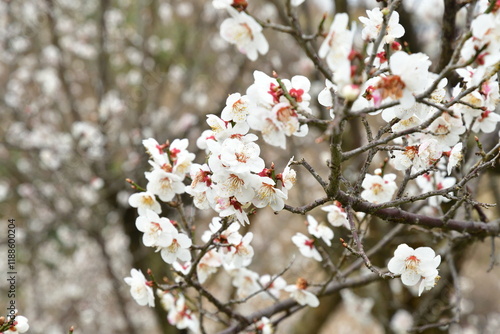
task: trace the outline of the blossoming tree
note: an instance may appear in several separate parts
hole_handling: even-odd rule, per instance
[[[458,285],[455,248],[465,242],[499,235],[499,221],[488,221],[483,210],[491,205],[477,201],[477,179],[498,161],[500,144],[495,129],[500,117],[495,111],[499,100],[498,73],[500,69],[500,3],[496,1],[474,3],[467,9],[471,19],[456,40],[456,46],[444,65],[431,70],[432,62],[426,53],[410,51],[412,46],[399,43],[405,32],[397,11],[402,1],[393,0],[366,12],[367,17],[360,17],[360,30],[346,13],[336,13],[328,33],[323,32],[324,16],[315,35],[305,35],[300,22],[301,1],[287,1],[283,10],[285,25],[253,17],[246,1],[213,1],[214,7],[231,15],[220,26],[221,36],[253,61],[271,48],[263,35],[263,28],[291,34],[325,79],[325,87],[317,96],[320,104],[329,110],[330,118],[319,117],[312,112],[310,105],[314,98],[309,79],[298,74],[287,80],[276,73],[253,72],[254,81],[245,92],[231,92],[220,115],[208,115],[206,124],[210,127],[197,141],[197,146],[204,151],[203,164],[194,163],[195,157],[178,139],[161,145],[150,138],[144,141],[152,166],[145,189],[131,180],[134,188],[143,191],[132,196],[130,203],[141,211],[136,225],[144,234],[144,245],[159,250],[165,262],[172,265],[174,280],[158,281],[153,273],[139,282],[134,268],[128,281],[133,295],[141,305],[156,291],[171,324],[203,333],[207,322],[216,321],[224,325],[223,333],[235,333],[245,330],[269,334],[284,319],[305,307],[317,308],[324,297],[343,289],[366,285],[376,280],[401,278],[403,285],[414,287],[417,295],[443,284],[439,270],[441,258],[433,248],[446,257],[448,271],[446,280]],[[263,275],[250,269],[255,261],[266,261],[265,255],[256,253],[251,245],[254,237],[246,225],[262,224],[257,212],[268,207],[277,214],[283,210],[307,216],[307,231],[297,232],[291,239],[303,256],[322,264],[323,274],[312,277],[297,276],[295,282],[276,284],[293,263],[263,280]],[[328,175],[322,175],[298,152],[281,171],[260,156],[267,145],[286,149],[290,138],[310,135],[309,128],[318,128],[322,134],[315,141],[328,143]],[[184,201],[175,195],[185,192],[192,196],[194,208],[212,211],[215,215],[209,228],[197,225],[192,216],[181,215],[179,221],[160,224],[158,215],[147,207],[158,206],[155,198],[183,212]],[[285,204],[297,178],[294,166],[302,166],[312,175],[323,195],[296,206]],[[411,236],[398,246],[390,260],[374,264],[373,256],[382,249],[394,247],[394,238],[413,226],[432,234],[446,246],[427,240],[428,246],[414,249],[406,244],[415,244]],[[222,270],[236,289],[236,299],[220,298],[205,285],[207,278]],[[446,326],[459,321],[459,299],[451,317],[431,323],[421,323],[417,318],[414,330]],[[354,122],[361,122],[364,128],[353,136],[362,137],[359,147],[347,148],[347,128]],[[233,308],[255,299],[271,297],[273,301],[265,308]],[[372,241],[377,218],[390,226],[385,236]],[[331,249],[335,241],[332,227],[348,229],[347,236],[339,240],[343,248]],[[329,212],[325,223],[320,223],[310,212],[319,207]],[[360,162],[360,168],[355,173],[346,166]],[[149,200],[137,204],[137,195]],[[288,293],[289,299],[283,299],[279,292]],[[377,118],[384,120],[378,127],[374,123]],[[151,221],[149,229],[144,227],[144,220]],[[184,181],[185,189],[177,185]]]
[[[494,203],[500,200],[495,174],[500,155],[499,132],[500,0],[445,1],[436,43],[429,42],[437,37],[408,18],[418,21],[417,7],[428,17],[433,8],[418,1],[369,1],[357,15],[349,1],[275,0],[264,2],[243,0],[120,2],[123,12],[103,0],[80,5],[48,0],[43,4],[5,4],[0,8],[6,17],[23,13],[26,26],[43,14],[47,33],[40,36],[40,57],[26,57],[11,74],[5,89],[5,105],[13,111],[5,123],[6,145],[0,148],[14,163],[5,165],[15,180],[0,181],[0,189],[15,188],[21,199],[15,213],[29,217],[27,238],[38,247],[47,237],[75,258],[63,257],[69,283],[60,283],[63,293],[49,303],[61,302],[63,295],[99,300],[98,310],[75,306],[83,328],[94,331],[116,318],[111,331],[137,333],[150,324],[149,308],[155,308],[165,333],[314,333],[327,330],[329,319],[345,309],[344,322],[365,326],[364,332],[436,332],[464,328],[464,283],[461,272],[471,245],[491,239],[491,253],[482,271],[496,268],[495,240],[500,234],[500,214]],[[35,48],[37,39],[12,28],[4,63],[13,64],[17,56]],[[34,320],[22,309],[17,317],[2,319],[0,333],[25,333]],[[33,247],[32,268],[46,250]],[[102,319],[98,316],[114,302],[116,309]],[[175,53],[190,55],[175,65]],[[163,38],[166,33],[178,32],[177,39]],[[136,34],[129,24],[136,19],[139,23]],[[122,181],[126,176],[131,188],[127,193]],[[82,21],[78,29],[70,23],[80,17]],[[52,318],[44,328],[54,331]],[[89,245],[80,254],[77,244]],[[200,52],[207,43],[212,53]],[[154,71],[168,75],[168,83]],[[98,24],[86,24],[97,15]],[[186,34],[196,24],[196,34]],[[1,190],[1,201],[10,196]],[[74,283],[75,271],[82,282]],[[131,297],[141,308],[126,301]],[[161,106],[168,99],[171,109]]]

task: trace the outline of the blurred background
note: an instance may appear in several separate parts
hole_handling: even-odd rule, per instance
[[[189,138],[191,151],[198,154],[197,163],[203,163],[204,155],[195,147],[196,140],[206,126],[206,114],[219,114],[229,93],[244,92],[253,81],[252,73],[256,68],[270,75],[274,69],[284,79],[300,73],[312,81],[313,110],[317,116],[328,118],[328,111],[318,105],[315,96],[324,86],[324,79],[289,35],[266,29],[264,33],[271,46],[269,53],[252,63],[219,36],[219,25],[228,15],[223,11],[216,11],[209,0],[34,0],[12,1],[0,1],[0,205],[2,233],[0,239],[1,271],[5,272],[7,248],[6,234],[7,219],[16,218],[17,282],[16,306],[29,320],[31,333],[67,333],[70,326],[75,326],[75,333],[180,333],[169,325],[159,303],[155,309],[138,306],[130,296],[129,287],[123,281],[132,268],[153,269],[157,276],[170,276],[160,256],[142,245],[141,234],[135,229],[136,210],[128,206],[127,199],[133,191],[124,179],[129,178],[144,186],[148,158],[140,141],[151,136],[161,142],[178,138]],[[455,292],[446,274],[440,288],[418,300],[396,282],[383,282],[323,299],[320,309],[299,313],[280,327],[278,333],[388,333],[397,310],[405,309],[417,319],[433,322],[449,307],[447,301]],[[466,248],[457,256],[461,275],[461,324],[448,330],[458,333],[498,333],[500,329],[500,271],[497,266],[487,275],[490,258],[490,241]],[[269,208],[254,217],[250,228],[256,235],[253,242],[256,254],[252,269],[262,274],[276,274],[285,268],[297,252],[289,238],[303,227],[305,218],[285,212],[275,215]],[[406,1],[399,10],[401,23],[406,31],[404,38],[413,52],[425,51],[438,64],[441,52],[440,29],[444,6],[441,0]],[[321,134],[320,129],[312,129],[309,137],[290,139],[286,151],[266,146],[262,154],[267,163],[274,162],[281,171],[291,157],[305,158],[326,178],[327,144],[314,142]],[[352,21],[380,3],[374,0],[307,0],[298,8],[305,33],[314,33],[323,14],[327,13],[326,30],[336,12],[348,12]],[[289,205],[303,205],[321,196],[321,189],[303,169],[296,167],[299,182],[290,194]],[[282,0],[260,1],[249,1],[248,11],[262,20],[285,24]],[[298,256],[285,277],[290,284],[300,275],[318,277],[318,265]],[[438,236],[406,228],[394,241],[394,245],[407,241],[411,232],[413,246],[443,242]],[[229,278],[217,274],[206,284],[220,296],[231,297]],[[498,202],[497,179],[490,177],[483,181],[483,201]],[[186,196],[187,212],[195,217],[201,235],[214,213],[194,211]],[[391,228],[385,222],[373,221],[370,230],[373,243]],[[396,247],[390,247],[373,260],[376,265],[384,267]],[[2,277],[0,284],[1,307],[7,306],[7,281]],[[457,31],[468,18],[457,6]],[[362,137],[351,136],[345,142],[346,147],[357,145]],[[175,220],[175,213],[164,208],[162,215]],[[336,237],[348,237],[347,230],[335,230]],[[492,218],[499,217],[497,208],[486,213]],[[360,125],[353,122],[347,134],[358,130]],[[318,210],[312,214],[324,220],[325,212]],[[357,165],[344,167],[355,174]],[[341,244],[336,244],[332,250],[341,253]]]

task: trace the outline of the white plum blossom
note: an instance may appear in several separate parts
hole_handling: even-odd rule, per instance
[[[421,247],[414,249],[405,244],[399,245],[394,253],[394,257],[388,262],[388,269],[394,274],[401,275],[402,283],[408,286],[413,286],[420,282],[419,291],[419,297],[424,289],[428,289],[434,286],[435,281],[438,279],[438,273],[437,268],[441,261],[440,255],[436,255],[434,251],[429,247]]]
[[[463,144],[461,142],[457,144],[456,144],[450,152],[449,154],[449,158],[447,166],[447,171],[448,175],[450,175],[453,168],[457,166],[463,158],[462,151]]]
[[[489,133],[495,131],[498,122],[500,122],[500,115],[492,111],[488,110],[482,112],[476,119],[472,126],[472,131],[477,132],[482,131],[480,132]]]
[[[250,244],[253,238],[253,233],[249,232],[243,237],[239,236],[238,240],[231,245],[227,254],[226,259],[227,263],[232,264],[234,268],[240,268],[246,266],[250,264],[254,254],[253,248]]]
[[[373,41],[379,36],[383,22],[383,18],[384,14],[378,6],[372,10],[367,10],[366,12],[368,17],[359,17],[359,19],[365,26],[362,31],[362,38],[367,41]],[[388,22],[383,42],[387,44],[393,42],[395,38],[399,38],[403,36],[405,32],[404,28],[399,22],[399,13],[394,10]]]
[[[333,98],[332,93],[336,92],[337,90],[337,86],[327,79],[325,79],[325,87],[318,95],[318,102],[323,106],[329,108],[333,107]],[[332,119],[333,119],[335,115],[331,112]]]
[[[229,7],[233,4],[233,0],[212,0],[212,4],[214,8],[219,9],[225,9]]]
[[[428,192],[445,189],[452,187],[456,183],[456,179],[453,177],[445,177],[446,172],[437,171],[439,172],[432,172],[426,173],[417,177],[416,180],[417,184],[424,192]],[[433,196],[429,198],[429,203],[431,207],[436,207],[442,202],[447,202],[451,200],[443,196]]]
[[[276,277],[272,277],[269,275],[264,275],[260,277],[259,281],[264,288],[266,288],[267,293],[271,294],[274,297],[278,299],[280,296],[281,292],[287,285],[286,281],[280,276]],[[265,297],[268,294],[264,294]]]
[[[260,152],[260,148],[256,143],[252,142],[245,143],[239,139],[228,138],[221,144],[220,153],[218,157],[222,165],[226,166],[229,171],[237,173],[240,173],[248,171],[257,173],[262,171],[265,166],[263,159],[259,157]],[[208,162],[213,171],[213,161],[212,159]]]
[[[317,97],[321,104],[330,108],[333,104],[330,88],[348,101],[354,101],[359,96],[360,92],[359,85],[353,83],[352,79],[354,72],[351,66],[351,62],[353,55],[353,41],[356,29],[356,24],[352,24],[351,30],[348,29],[349,19],[347,13],[337,13],[328,33],[318,52],[319,57],[326,59],[327,64],[333,73],[332,80],[335,84],[326,79],[326,89]],[[333,119],[333,110],[331,110],[331,115]]]
[[[323,207],[322,208],[323,211],[327,212],[327,219],[329,223],[333,226],[338,227],[343,226],[349,229],[350,229],[350,225],[347,219],[347,214],[338,201],[334,201],[334,204]]]
[[[439,117],[429,125],[428,129],[432,137],[438,140],[438,144],[440,145],[442,150],[449,150],[453,146],[458,143],[460,139],[460,135],[464,133],[466,129],[462,122],[462,119],[458,116],[453,116],[446,112],[443,112],[441,116]]]
[[[322,259],[321,255],[314,245],[314,239],[311,239],[301,233],[297,233],[292,237],[292,241],[298,248],[302,255],[306,257],[315,259],[317,261],[322,261]]]
[[[334,235],[333,231],[323,223],[318,223],[318,222],[313,216],[309,215],[307,216],[308,228],[308,233],[319,239],[321,239],[329,246],[331,246],[331,240],[333,239]]]
[[[257,175],[249,172],[239,173],[230,173],[225,171],[213,175],[213,179],[216,184],[213,188],[218,195],[222,197],[227,198],[234,196],[239,202],[243,203],[251,201],[255,194],[254,188],[259,184],[260,177]]]
[[[124,278],[125,282],[131,287],[130,290],[132,296],[138,304],[142,306],[147,305],[151,307],[155,307],[154,295],[153,290],[150,284],[146,279],[141,270],[131,269],[131,277]]]
[[[8,316],[5,322],[6,323],[10,323],[10,326],[5,333],[6,334],[19,334],[27,332],[29,329],[28,319],[24,316],[18,315],[16,315],[14,321],[12,321],[10,316]]]
[[[485,13],[478,16],[471,22],[471,29],[473,37],[468,39],[461,50],[461,55],[464,61],[468,61],[477,55],[478,49],[482,52],[477,56],[476,61],[480,65],[486,67],[490,66],[500,61],[500,55],[498,51],[500,48],[500,16],[497,11],[496,13]]]
[[[233,277],[232,283],[237,289],[236,295],[240,298],[245,298],[250,295],[262,289],[259,284],[259,276],[257,273],[243,267],[243,268],[234,269],[229,272]]]
[[[305,117],[300,115],[295,108],[285,96],[282,88],[276,79],[268,76],[264,73],[259,71],[254,71],[254,83],[247,90],[247,95],[249,99],[251,112],[249,114],[247,119],[249,126],[253,129],[261,132],[264,140],[270,145],[286,148],[286,136],[305,136],[308,132],[308,128],[307,124],[300,124],[299,120]],[[310,112],[309,106],[311,98],[309,91],[311,85],[309,80],[303,76],[294,76],[291,80],[283,79],[281,82],[288,92],[290,97],[294,99],[298,110],[305,112]]]
[[[375,105],[379,105],[382,100],[389,98],[394,101],[399,101],[403,108],[411,108],[415,103],[415,94],[423,92],[427,85],[429,73],[428,70],[430,63],[428,56],[422,53],[408,54],[402,51],[397,51],[390,58],[390,68],[392,75],[383,76],[379,77],[377,83],[372,87]]]
[[[395,174],[385,174],[382,178],[380,175],[376,175],[366,174],[366,175],[362,183],[363,190],[361,194],[362,198],[368,201],[376,204],[390,201],[392,197],[397,189],[397,186],[395,182],[396,176]]]
[[[147,152],[153,160],[157,165],[161,166],[169,162],[168,156],[165,152],[166,145],[161,145],[153,138],[147,138],[149,139],[144,139],[142,142],[143,146],[145,147]]]
[[[435,139],[432,138],[430,139],[427,138],[422,141],[422,144],[418,148],[418,160],[419,164],[415,166],[418,170],[424,169],[431,166],[437,162],[441,158],[442,154],[442,149],[443,147],[439,145],[439,142]]]
[[[249,108],[248,106],[249,102],[247,96],[243,96],[239,93],[236,93],[229,95],[226,101],[226,107],[222,110],[221,115],[221,119],[228,121],[233,121],[237,123],[244,122],[246,121],[247,116],[249,112]]]
[[[269,49],[269,45],[262,32],[262,27],[250,16],[244,12],[239,12],[235,9],[231,7],[226,7],[232,17],[223,21],[220,28],[220,33],[222,38],[231,44],[235,44],[239,51],[247,56],[250,60],[255,61],[258,57],[258,53],[265,55]]]
[[[262,317],[258,323],[257,324],[257,328],[259,331],[259,333],[266,334],[273,334],[274,332],[274,327],[270,319],[266,317]]]
[[[152,172],[146,172],[145,176],[148,181],[147,187],[147,191],[154,194],[158,196],[162,201],[167,202],[172,200],[176,194],[180,194],[185,192],[185,186],[182,182],[182,180],[179,176],[172,173],[166,171],[159,167],[155,167]]]
[[[149,209],[157,213],[161,213],[161,207],[155,196],[149,192],[142,192],[140,193],[135,193],[130,196],[128,202],[130,206],[138,209],[139,216],[146,215],[146,211]]]
[[[184,329],[188,328],[195,333],[199,333],[199,324],[197,319],[194,313],[187,306],[185,302],[185,298],[181,293],[175,303],[174,307],[170,308],[167,318],[170,324],[175,325],[179,329]]]
[[[287,199],[287,195],[282,190],[275,188],[275,182],[270,178],[266,177],[262,177],[260,181],[261,181],[261,185],[256,189],[256,194],[254,198],[253,203],[257,208],[261,208],[269,205],[274,211],[281,211],[284,207],[285,203],[283,201]]]
[[[293,187],[296,182],[296,171],[291,168],[291,164],[294,158],[293,156],[289,161],[283,172],[282,174],[281,172],[281,177],[277,176],[281,181],[283,186],[281,190],[287,197],[288,195],[288,191]]]
[[[160,299],[160,303],[163,308],[168,312],[174,307],[175,307],[175,303],[176,299],[174,295],[170,292],[157,289],[156,292],[157,295]]]
[[[289,285],[284,288],[284,290],[290,293],[291,298],[295,299],[300,305],[307,305],[314,308],[318,306],[320,302],[316,295],[306,290],[308,285],[305,279],[299,278],[295,285]]]
[[[169,246],[163,247],[159,247],[158,250],[160,250],[162,259],[167,263],[172,264],[177,258],[183,261],[191,261],[191,254],[189,250],[192,244],[192,240],[184,233],[179,233],[175,227],[172,224],[165,233],[171,234],[172,241]]]
[[[205,254],[197,265],[196,270],[197,268],[197,274],[200,284],[203,284],[210,275],[216,272],[218,268],[222,265],[223,262],[222,257],[216,250],[212,249]]]
[[[167,233],[172,229],[176,230],[175,229],[168,218],[160,218],[157,213],[151,210],[147,210],[145,215],[139,216],[136,220],[136,226],[139,231],[143,232],[143,242],[146,247],[165,247],[169,246],[172,242],[172,237],[171,233]]]
[[[305,0],[291,0],[291,5],[296,7],[302,4]]]
[[[172,265],[172,267],[175,271],[184,275],[186,275],[190,272],[192,264],[191,262],[187,262],[181,263],[177,261],[175,261]]]
[[[408,333],[408,330],[413,327],[413,318],[411,314],[407,311],[402,309],[399,309],[393,316],[391,319],[390,323],[390,327],[395,333],[396,334],[404,334]]]

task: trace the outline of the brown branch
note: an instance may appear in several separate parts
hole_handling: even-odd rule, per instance
[[[218,333],[221,334],[228,334],[239,333],[249,325],[259,320],[263,317],[267,317],[269,318],[276,314],[283,312],[287,312],[290,314],[299,310],[301,307],[294,309],[293,308],[298,306],[298,303],[292,299],[288,299],[281,302],[251,314],[245,317],[245,321],[241,322],[241,321],[231,327]],[[364,286],[377,280],[381,279],[378,275],[370,273],[366,275],[356,277],[340,283],[331,283],[321,296],[331,295],[343,289],[356,287],[360,286]]]
[[[387,221],[409,225],[417,225],[424,226],[428,228],[440,228],[444,230],[454,230],[459,232],[468,233],[477,237],[494,236],[500,235],[500,220],[496,220],[489,223],[471,221],[467,221],[452,219],[445,221],[441,218],[432,217],[408,212],[398,208],[388,208],[378,209],[377,205],[367,202],[357,200],[343,191],[339,191],[335,199],[344,205],[351,203],[353,210],[360,212],[364,212],[375,216]]]

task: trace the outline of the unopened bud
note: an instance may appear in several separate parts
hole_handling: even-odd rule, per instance
[[[402,50],[402,47],[400,43],[395,41],[391,43],[391,49],[395,51],[398,51]]]
[[[5,317],[1,316],[0,319],[0,326],[2,326],[5,322]]]
[[[360,93],[360,89],[358,85],[352,84],[351,85],[347,85],[343,87],[342,92],[342,96],[348,101],[352,101],[356,100]]]
[[[305,290],[303,289],[307,289],[308,285],[308,282],[303,278],[299,277],[296,282],[296,286],[300,289]]]
[[[384,16],[388,15],[390,11],[389,8],[383,8],[381,11],[381,12]]]

